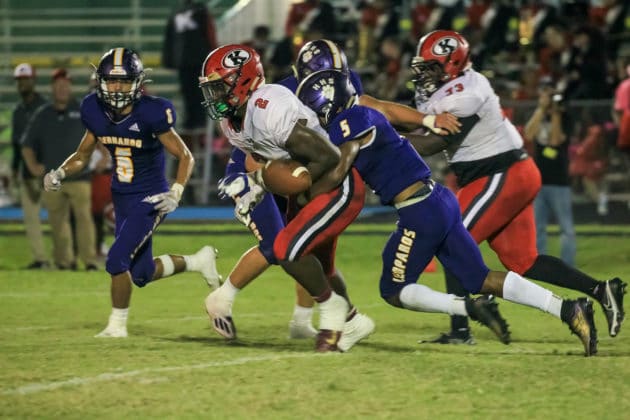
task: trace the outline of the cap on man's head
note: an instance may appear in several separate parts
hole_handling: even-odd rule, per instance
[[[35,76],[35,69],[28,63],[21,63],[16,66],[14,70],[14,79],[29,78],[34,78]]]
[[[52,73],[52,74],[51,78],[53,82],[59,79],[64,79],[71,80],[71,78],[66,68],[56,68]]]

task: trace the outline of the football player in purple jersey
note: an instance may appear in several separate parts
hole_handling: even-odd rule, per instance
[[[97,142],[103,143],[111,155],[114,165],[111,187],[116,217],[115,240],[108,253],[105,270],[111,275],[111,290],[112,310],[107,327],[95,337],[127,337],[127,317],[133,282],[140,288],[155,280],[185,271],[199,271],[210,286],[216,288],[221,283],[215,264],[216,249],[207,245],[193,255],[164,255],[152,258],[152,234],[168,214],[177,208],[183,191],[193,169],[194,160],[190,152],[174,129],[176,114],[171,102],[163,98],[144,95],[142,91],[145,75],[143,65],[137,53],[127,48],[114,48],[103,55],[96,70],[97,91],[86,96],[81,105],[81,117],[86,130],[78,149],[56,169],[49,172],[43,180],[46,191],[59,191],[63,179],[79,172],[88,164]],[[169,187],[165,174],[165,149],[177,158],[179,163],[175,182]]]
[[[582,342],[586,357],[597,353],[597,340],[592,301],[585,298],[574,300],[563,299],[514,272],[491,271],[485,264],[477,245],[463,224],[456,198],[450,190],[431,180],[431,171],[409,142],[398,134],[381,112],[356,104],[356,92],[346,74],[333,70],[325,70],[312,74],[303,80],[296,91],[299,99],[316,112],[331,141],[340,148],[343,163],[354,157],[353,167],[358,170],[362,178],[381,199],[382,204],[394,207],[398,215],[397,228],[391,235],[382,252],[383,265],[380,280],[380,296],[392,306],[420,312],[438,312],[468,316],[488,326],[506,345],[510,340],[507,324],[498,313],[493,297],[466,298],[435,291],[416,281],[435,254],[446,269],[453,273],[468,292],[496,295],[513,302],[537,308],[561,319]],[[315,182],[310,191],[312,197],[341,181],[350,168],[339,164],[337,169]],[[455,141],[458,134],[453,134],[449,140]]]

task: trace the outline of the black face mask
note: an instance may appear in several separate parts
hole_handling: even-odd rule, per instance
[[[411,68],[414,73],[412,80],[422,101],[426,101],[442,85],[445,74],[442,64],[435,60],[429,61],[421,61],[417,57],[412,61]]]

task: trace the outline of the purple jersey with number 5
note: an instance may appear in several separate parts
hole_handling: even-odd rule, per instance
[[[176,118],[175,111],[171,102],[163,98],[145,95],[137,102],[133,106],[132,112],[119,121],[115,121],[106,107],[101,104],[95,93],[85,97],[81,104],[81,117],[85,126],[99,141],[105,145],[111,154],[114,165],[114,173],[112,179],[112,192],[116,194],[137,194],[141,193],[152,194],[168,191],[168,183],[165,176],[165,157],[164,148],[157,136],[168,131],[174,126]]]

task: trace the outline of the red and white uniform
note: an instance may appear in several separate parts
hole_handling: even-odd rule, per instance
[[[274,254],[278,260],[296,260],[305,254],[315,253],[324,265],[324,269],[330,276],[334,271],[334,255],[337,237],[358,215],[363,206],[365,193],[364,183],[354,168],[351,174],[347,176],[338,188],[325,194],[319,195],[299,211],[278,234],[274,243]],[[303,104],[299,100],[290,90],[280,85],[270,84],[258,88],[249,98],[241,131],[236,131],[225,118],[221,122],[221,126],[230,143],[243,150],[267,160],[286,159],[290,157],[285,145],[294,127],[298,120],[306,120],[306,126],[328,138],[315,113]]]
[[[503,115],[499,100],[485,76],[471,69],[440,87],[425,103],[416,98],[419,112],[434,114],[448,112],[460,118],[477,115],[479,120],[457,148],[447,148],[446,153],[449,165],[457,177],[460,188],[457,195],[461,210],[463,222],[477,243],[487,240],[506,268],[521,274],[532,266],[537,256],[534,213],[532,203],[541,186],[540,174],[534,162],[522,148],[523,141],[513,124]]]

